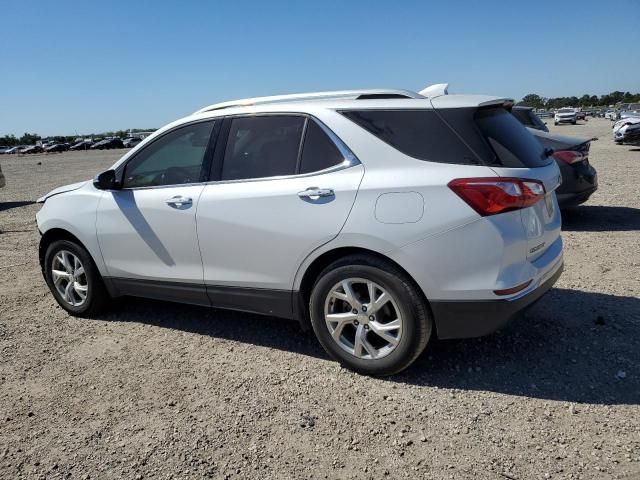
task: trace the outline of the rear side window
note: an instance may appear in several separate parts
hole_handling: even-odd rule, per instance
[[[300,173],[307,173],[319,171],[341,164],[345,159],[334,143],[314,120],[309,120],[307,124],[301,160]]]
[[[299,116],[277,115],[271,116],[240,117],[232,119],[223,162],[221,180],[252,179],[295,174],[303,127],[305,119]]]
[[[478,109],[475,115],[475,121],[485,139],[488,143],[498,159],[498,163],[504,167],[519,168],[525,167],[532,168],[548,165],[552,160],[545,155],[542,145],[523,126],[516,118],[503,108],[490,108],[488,109]]]
[[[442,120],[434,110],[358,110],[356,111],[342,111],[341,113],[377,137],[406,155],[422,160],[443,163],[477,165],[481,163],[474,154]]]

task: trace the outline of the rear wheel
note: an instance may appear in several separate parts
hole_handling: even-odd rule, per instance
[[[426,303],[418,289],[406,275],[392,264],[370,256],[351,256],[333,263],[321,273],[311,293],[310,310],[312,325],[318,339],[329,355],[346,367],[363,374],[384,376],[397,373],[408,367],[423,351],[431,334],[433,324]]]
[[[59,305],[73,315],[82,317],[94,315],[104,308],[109,297],[101,277],[95,265],[88,252],[81,246],[69,240],[58,240],[51,243],[46,250],[44,265],[44,273],[47,284]]]

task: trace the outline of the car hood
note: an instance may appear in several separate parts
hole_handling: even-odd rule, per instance
[[[640,122],[640,117],[630,117],[620,120],[615,123],[614,122],[613,130],[616,131],[623,127],[627,125],[632,125],[639,124]]]
[[[49,198],[56,195],[79,189],[87,183],[87,181],[82,181],[84,182],[79,182],[60,187],[57,188],[49,192],[43,196],[37,199],[37,203],[43,203]]]

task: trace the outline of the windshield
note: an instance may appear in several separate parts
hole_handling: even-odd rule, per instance
[[[558,113],[574,113],[574,109],[564,108],[559,110],[558,109]]]

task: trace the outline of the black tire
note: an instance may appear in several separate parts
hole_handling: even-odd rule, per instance
[[[43,267],[46,282],[55,299],[61,307],[71,314],[78,317],[90,317],[98,313],[104,309],[110,298],[106,289],[102,278],[89,253],[81,246],[74,242],[67,240],[58,240],[51,243],[47,248],[45,255]],[[84,275],[86,279],[87,288],[86,299],[82,305],[75,306],[65,301],[54,285],[52,269],[55,256],[63,250],[66,250],[79,258],[84,268]]]
[[[395,374],[407,368],[425,349],[433,329],[433,323],[428,306],[422,294],[412,280],[392,263],[367,255],[356,255],[343,258],[331,264],[321,272],[311,292],[309,308],[312,326],[317,338],[329,355],[345,367],[362,374],[377,376],[386,376]],[[342,349],[332,337],[324,317],[324,307],[327,296],[335,284],[347,278],[360,278],[373,281],[392,295],[403,319],[402,333],[398,345],[387,355],[378,359],[362,359]]]

